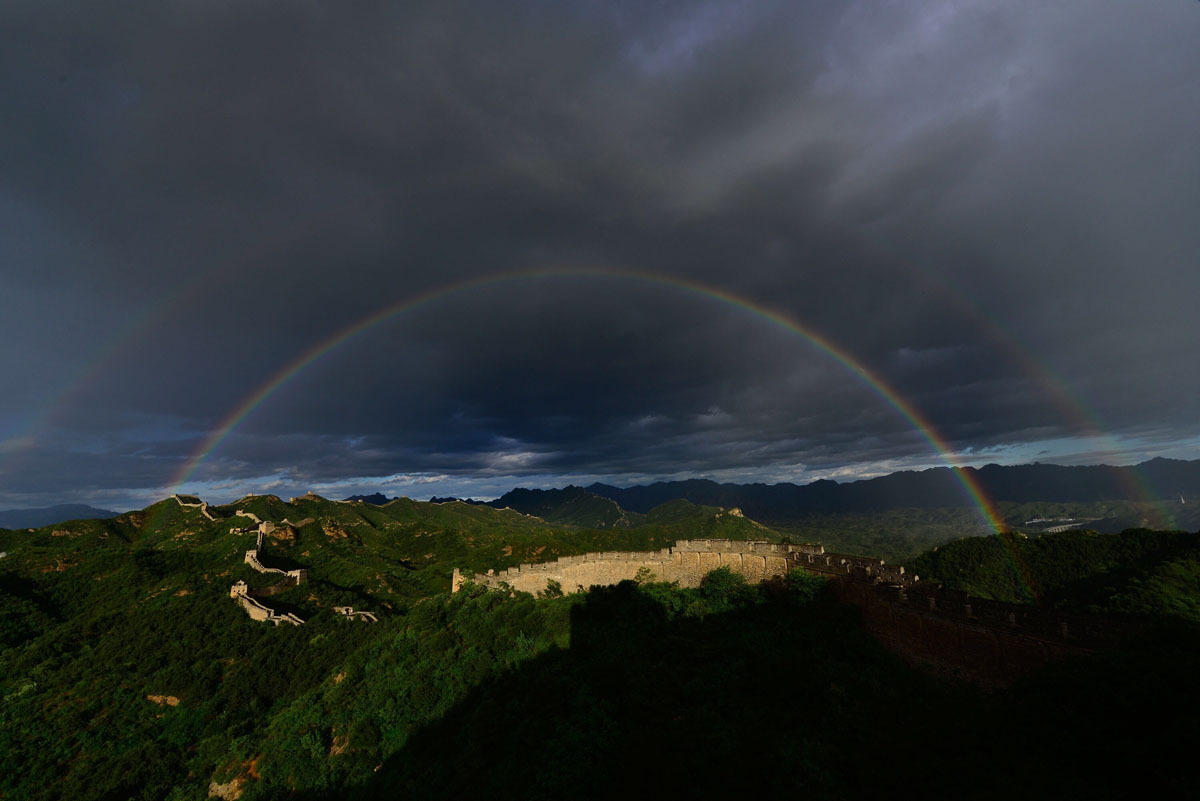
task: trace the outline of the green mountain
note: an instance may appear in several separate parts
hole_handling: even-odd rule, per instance
[[[489,504],[497,508],[508,508],[555,523],[592,528],[629,528],[637,525],[644,519],[644,515],[627,512],[613,500],[596,495],[576,486],[569,486],[563,489],[547,490],[514,489]]]
[[[842,512],[857,513],[902,508],[942,508],[970,506],[973,502],[953,470],[941,467],[917,471],[902,471],[874,478],[842,483],[824,479],[807,484],[721,484],[708,480],[696,479],[622,488],[596,483],[585,489],[616,501],[625,508],[643,512],[666,501],[682,497],[701,504],[739,507],[757,519],[767,521],[792,520],[815,514]],[[1183,500],[1200,496],[1200,460],[1187,461],[1157,458],[1133,466],[1064,466],[1040,463],[1006,466],[993,464],[963,470],[988,498],[1001,503],[1092,503],[1106,501],[1144,502],[1149,499],[1168,502],[1165,513],[1185,512]]]
[[[118,512],[101,509],[84,504],[63,504],[50,507],[0,510],[0,528],[14,529],[46,526],[63,521],[79,519],[107,518],[117,516]]]
[[[938,547],[910,563],[911,572],[980,597],[1013,602],[1037,602],[1062,607],[1180,618],[1200,623],[1200,533],[1162,532],[1137,529],[1115,534],[1070,531],[1030,538],[1020,535],[961,539]]]
[[[750,588],[734,574],[713,573],[699,589],[633,583],[552,599],[475,587],[449,596],[451,568],[475,572],[588,551],[653,549],[690,538],[777,539],[780,535],[735,512],[677,500],[655,507],[626,527],[587,528],[482,505],[394,500],[385,504],[255,496],[221,507],[184,506],[172,499],[108,520],[78,521],[0,534],[0,799],[304,799],[478,796],[531,798],[703,797],[761,792],[820,798],[892,798],[900,787],[954,797],[1111,797],[1122,776],[1137,775],[1141,792],[1182,798],[1192,785],[1184,772],[1200,710],[1194,676],[1200,665],[1200,635],[1185,623],[1173,623],[1116,652],[1060,666],[991,696],[910,670],[863,631],[855,610],[840,605],[810,575]],[[1134,545],[1080,552],[1079,576],[1129,557],[1145,557],[1122,591],[1186,580],[1180,535],[1146,535]],[[238,580],[260,591],[260,601],[306,621],[299,627],[254,621],[229,593]],[[243,556],[256,545],[255,519],[273,522],[257,558],[270,569],[308,571],[298,586],[252,569]],[[947,580],[977,581],[967,561],[936,556]],[[371,611],[378,623],[354,621],[334,610],[339,606]]]

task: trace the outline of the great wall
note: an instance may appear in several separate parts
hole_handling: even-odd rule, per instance
[[[581,592],[594,585],[609,585],[653,576],[654,580],[672,581],[686,587],[697,587],[708,572],[725,566],[754,583],[782,577],[795,567],[828,578],[837,600],[860,609],[865,629],[890,650],[908,661],[943,676],[966,680],[987,687],[1003,686],[1051,662],[1070,656],[1086,655],[1110,648],[1141,629],[1137,622],[1108,616],[1065,612],[978,598],[921,579],[880,559],[825,552],[821,545],[794,545],[755,541],[687,540],[657,551],[588,553],[466,577],[455,568],[450,587],[455,593],[468,581],[487,587],[512,589],[535,594],[544,592],[553,580],[566,592]]]
[[[777,579],[797,567],[829,579],[832,592],[840,601],[860,609],[865,629],[893,652],[911,662],[945,676],[968,680],[984,686],[1002,686],[1051,662],[1070,656],[1090,654],[1113,647],[1142,628],[1136,621],[1109,616],[1067,612],[977,598],[920,578],[880,559],[825,552],[823,546],[707,539],[678,541],[672,547],[644,552],[601,552],[562,557],[545,563],[529,563],[468,577],[453,569],[450,590],[456,593],[467,581],[490,588],[506,588],[534,594],[544,593],[553,581],[565,592],[582,592],[595,585],[613,585],[625,580],[661,580],[695,588],[710,571],[724,566],[754,583]],[[255,528],[230,528],[230,534],[256,534],[256,545],[245,552],[244,562],[259,573],[282,575],[280,583],[252,591],[244,581],[235,582],[229,592],[253,620],[299,626],[305,622],[293,613],[280,613],[256,599],[305,583],[307,576],[305,569],[285,570],[263,566],[260,556],[266,537],[284,526],[294,530],[312,521],[311,517],[294,524],[286,518],[277,525],[241,508],[233,514],[254,521]],[[341,605],[333,610],[347,619],[377,622],[375,614]],[[202,500],[175,495],[180,507],[197,508],[208,520],[216,520]]]
[[[230,587],[229,596],[238,602],[250,617],[257,621],[270,622],[277,626],[286,623],[292,625],[303,625],[305,621],[293,613],[281,613],[259,601],[254,595],[268,596],[302,584],[307,580],[307,569],[282,570],[263,565],[259,557],[264,545],[264,538],[284,526],[290,529],[295,529],[312,522],[310,518],[294,523],[284,517],[279,526],[272,522],[263,520],[253,513],[239,508],[234,512],[234,517],[245,517],[257,524],[256,528],[230,528],[229,533],[233,535],[256,534],[256,545],[245,552],[243,562],[256,571],[265,574],[278,574],[284,577],[282,581],[268,587],[251,590],[244,580],[238,580]],[[347,619],[378,623],[378,617],[370,612],[354,609],[348,606],[336,606],[333,610]],[[199,509],[202,515],[212,522],[218,520],[208,510],[208,504],[200,499],[186,500],[177,494],[172,496],[181,507]]]
[[[172,497],[181,507],[188,508],[198,508],[202,516],[206,517],[209,521],[215,521],[216,519],[208,510],[208,506],[207,502],[193,496],[182,496],[173,493]],[[183,498],[188,497],[187,502]]]
[[[562,557],[551,562],[521,565],[472,577],[474,583],[495,588],[506,585],[515,590],[536,594],[544,591],[549,581],[556,581],[565,592],[581,592],[594,585],[607,585],[634,578],[643,570],[649,570],[658,580],[679,582],[683,586],[697,586],[708,572],[725,565],[754,582],[785,574],[789,568],[789,555],[803,553],[823,553],[823,546],[793,545],[752,541],[705,540],[677,541],[673,547],[649,552],[602,552]],[[457,591],[466,578],[455,568],[452,578],[451,592]]]

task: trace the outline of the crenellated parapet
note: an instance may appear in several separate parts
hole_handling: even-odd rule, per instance
[[[251,549],[245,552],[244,559],[244,563],[248,565],[253,569],[258,572],[266,574],[278,574],[293,579],[296,585],[302,584],[307,579],[307,573],[306,569],[283,570],[281,569],[268,567],[262,564],[258,557],[259,552],[258,549]]]
[[[253,620],[272,623],[277,626],[286,623],[292,625],[302,625],[305,621],[293,613],[279,613],[250,596],[246,582],[238,580],[230,589],[230,597],[236,600]]]
[[[827,576],[848,576],[859,572],[873,581],[908,585],[919,581],[919,576],[905,572],[904,566],[887,564],[883,559],[842,554],[827,553],[823,551],[806,553],[798,552],[793,556],[796,566]]]
[[[698,586],[704,575],[717,568],[727,567],[754,583],[784,575],[798,557],[824,553],[821,545],[797,545],[754,541],[706,540],[681,540],[671,547],[648,552],[598,552],[562,557],[550,562],[526,564],[476,575],[470,579],[475,583],[493,587],[508,586],[518,590],[536,594],[544,591],[551,582],[556,582],[564,592],[581,592],[594,585],[613,584],[651,574],[655,580],[677,582],[682,586]],[[456,591],[467,578],[455,569],[452,581],[452,591]]]
[[[362,610],[356,610],[349,606],[335,606],[333,609],[335,613],[351,620],[358,620],[367,622],[378,623],[378,618],[374,613]]]
[[[716,539],[679,540],[669,550],[684,552],[728,552],[766,554],[821,554],[825,553],[823,545],[779,543],[763,541]]]
[[[305,582],[307,578],[307,569],[284,570],[266,566],[260,560],[260,553],[264,544],[264,537],[276,530],[275,524],[269,521],[259,522],[257,533],[256,546],[246,551],[244,555],[244,562],[257,572],[267,574],[278,574],[292,580],[296,586]]]
[[[190,508],[198,508],[202,516],[211,521],[217,520],[208,510],[208,506],[207,502],[193,496],[181,497],[178,493],[173,493],[172,496],[181,507]]]

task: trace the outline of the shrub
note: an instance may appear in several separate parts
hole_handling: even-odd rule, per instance
[[[742,600],[752,592],[744,576],[734,572],[726,565],[711,571],[701,579],[700,592],[703,598],[715,605],[724,603],[732,605]]]
[[[807,604],[817,597],[825,588],[827,583],[825,579],[810,573],[800,568],[793,568],[786,575],[784,581],[788,597],[793,601],[800,604]]]

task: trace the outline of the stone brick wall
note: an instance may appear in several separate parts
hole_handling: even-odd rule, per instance
[[[529,564],[473,576],[470,580],[489,587],[505,586],[534,594],[544,591],[549,581],[557,581],[567,593],[635,578],[643,567],[652,572],[657,580],[677,581],[683,586],[697,586],[706,573],[725,565],[754,583],[781,575],[796,566],[828,578],[838,599],[862,610],[864,627],[886,647],[912,663],[942,675],[990,687],[1002,686],[1052,661],[1108,649],[1142,629],[1139,621],[1112,616],[1073,613],[977,598],[928,582],[880,559],[824,552],[821,546],[721,540],[687,540],[655,552],[605,552],[566,557],[542,564]],[[452,578],[452,591],[457,591],[466,579],[456,568]]]
[[[208,503],[198,498],[196,503],[190,502],[186,502],[177,494],[171,495],[181,507],[190,508],[198,508],[204,517],[211,521],[217,520],[208,510]]]
[[[649,552],[602,552],[564,557],[547,563],[529,564],[473,576],[471,581],[494,588],[506,584],[514,589],[535,594],[544,591],[550,581],[558,582],[564,592],[582,592],[594,585],[608,585],[635,578],[641,570],[649,570],[657,580],[678,582],[682,586],[697,587],[705,574],[724,565],[753,583],[785,574],[789,568],[789,560],[797,556],[823,553],[822,546],[796,545],[750,541],[712,540],[688,540],[677,542],[673,547]],[[465,578],[455,569],[451,590],[456,592]]]
[[[293,613],[279,613],[250,596],[245,582],[239,580],[231,587],[230,596],[237,601],[253,620],[272,623],[277,626],[286,623],[292,625],[301,625],[305,622]]]
[[[886,647],[911,663],[946,677],[968,681],[986,687],[1002,687],[1048,663],[1068,657],[1085,655],[1109,649],[1141,630],[1142,624],[1134,619],[1110,615],[1072,613],[1025,604],[1014,604],[979,598],[929,582],[923,582],[899,566],[889,566],[879,560],[835,554],[799,556],[797,566],[832,579],[832,587],[839,600],[861,609],[864,627]]]
[[[1051,662],[1068,657],[1086,655],[1109,649],[1142,630],[1143,624],[1136,619],[1112,615],[1076,613],[983,599],[927,582],[891,582],[857,568],[837,578],[831,585],[840,600],[861,609],[864,627],[886,647],[911,663],[939,674],[988,687],[1001,687]]]

